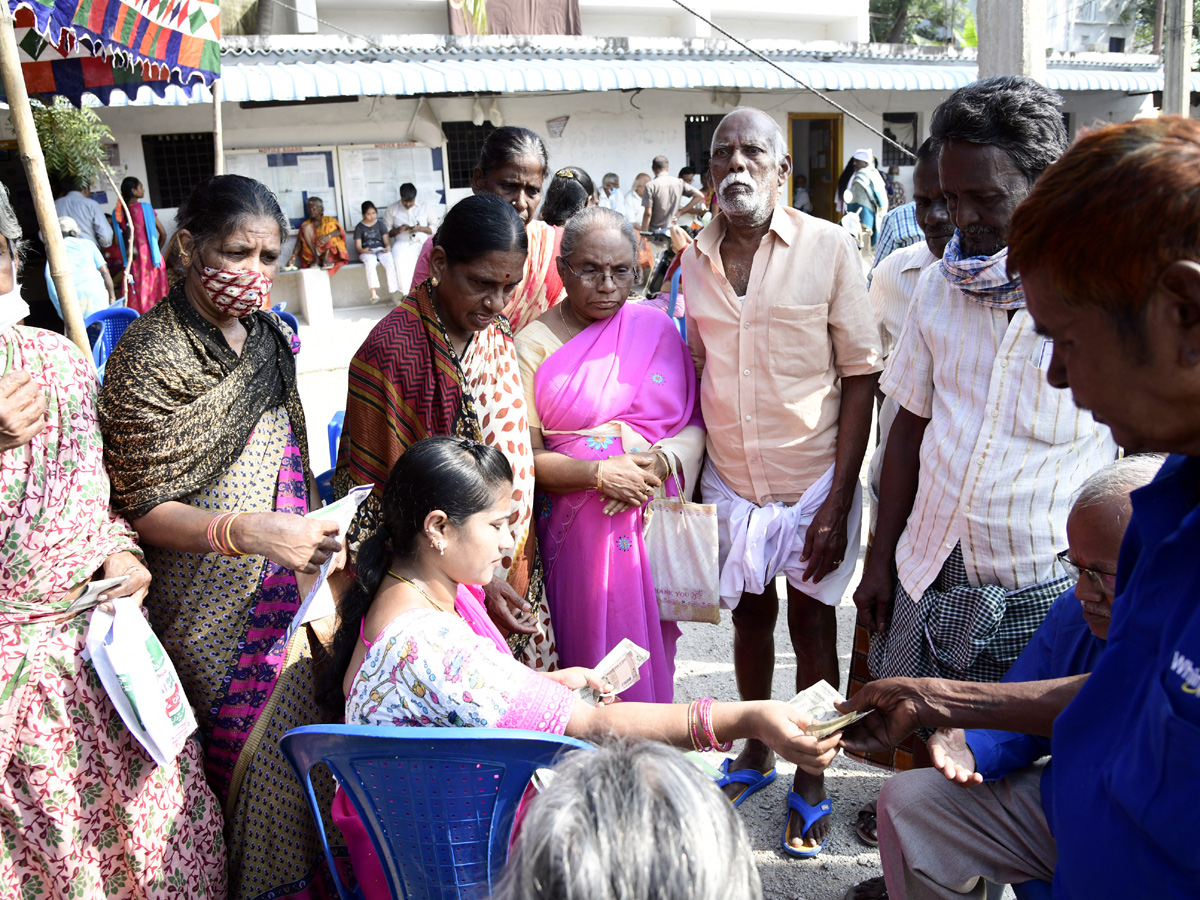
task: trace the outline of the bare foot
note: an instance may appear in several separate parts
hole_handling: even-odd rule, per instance
[[[832,826],[832,815],[826,815],[814,822],[809,830],[802,837],[798,836],[803,821],[799,814],[789,809],[789,818],[787,827],[788,843],[796,851],[810,851],[815,849],[829,836]],[[798,769],[792,788],[805,802],[814,807],[827,798],[824,786],[824,775],[813,776]]]
[[[735,771],[743,769],[753,769],[761,773],[765,773],[771,770],[775,765],[775,755],[765,744],[754,740],[748,740],[740,754],[729,766],[729,771]],[[731,801],[735,800],[749,787],[744,784],[732,783],[720,788]]]
[[[884,878],[880,876],[857,884],[850,887],[844,895],[842,900],[887,900],[888,894]]]

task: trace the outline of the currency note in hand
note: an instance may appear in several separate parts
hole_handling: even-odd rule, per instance
[[[650,657],[650,653],[628,639],[624,639],[592,669],[601,682],[613,686],[612,694],[619,694],[640,680],[640,668]],[[596,705],[603,696],[588,685],[575,691],[583,700],[591,705]]]
[[[800,710],[810,719],[810,723],[805,729],[805,733],[818,738],[822,738],[841,730],[868,714],[870,710],[844,714],[839,712],[833,704],[844,702],[844,697],[829,683],[823,680],[800,692],[788,702]]]

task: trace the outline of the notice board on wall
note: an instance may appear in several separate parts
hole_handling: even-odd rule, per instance
[[[351,228],[358,220],[356,207],[353,221],[347,223],[338,180],[337,147],[280,147],[245,150],[231,150],[226,152],[226,173],[243,175],[260,181],[274,192],[286,217],[295,229],[307,217],[306,204],[309,197],[319,197],[324,203],[325,215],[336,216],[345,228]]]
[[[381,217],[387,207],[398,200],[400,185],[411,182],[417,189],[417,202],[427,204],[432,210],[444,205],[446,188],[442,149],[411,142],[346,145],[337,147],[339,166],[339,180],[344,209],[348,218],[342,223],[349,231],[361,218],[361,204],[368,200],[375,204]]]

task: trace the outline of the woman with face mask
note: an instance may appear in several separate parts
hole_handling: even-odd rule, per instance
[[[311,633],[307,627],[286,633],[306,591],[297,584],[340,550],[336,524],[303,518],[312,505],[317,507],[289,332],[262,304],[277,270],[286,221],[271,191],[253,179],[227,174],[202,182],[181,210],[168,264],[178,278],[165,299],[131,325],[108,360],[100,402],[100,418],[115,510],[128,519],[138,533],[153,580],[145,605],[150,621],[175,664],[198,721],[207,778],[225,814],[230,898],[256,897],[286,885],[288,896],[303,897],[321,886],[321,852],[300,788],[278,751],[278,738],[292,727],[314,723]]]

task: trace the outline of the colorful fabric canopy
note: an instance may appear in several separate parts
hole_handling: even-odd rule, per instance
[[[198,82],[210,86],[220,72],[220,45],[219,2],[215,0],[6,0],[13,12],[27,90],[31,94],[63,94],[78,106],[84,93],[91,93],[107,105],[114,90],[134,99],[144,85],[161,97],[171,83],[189,90]]]

